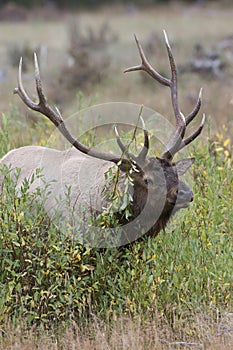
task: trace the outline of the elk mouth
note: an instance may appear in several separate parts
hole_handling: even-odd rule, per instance
[[[174,206],[176,210],[179,209],[185,208],[189,207],[190,202],[179,202],[174,205]]]

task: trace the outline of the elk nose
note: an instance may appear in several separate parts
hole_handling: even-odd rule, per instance
[[[194,195],[192,191],[190,189],[190,201],[191,203],[194,199]]]
[[[187,201],[192,202],[194,200],[194,196],[192,191],[191,190],[181,189],[178,192],[178,199],[182,201],[189,202]]]

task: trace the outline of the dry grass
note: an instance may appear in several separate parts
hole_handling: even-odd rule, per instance
[[[91,325],[80,327],[77,323],[73,322],[67,329],[58,331],[56,335],[51,331],[36,331],[32,329],[28,331],[23,331],[20,327],[12,328],[8,326],[2,333],[3,337],[0,341],[0,350],[33,350],[37,349],[44,350],[100,350],[104,349],[115,350],[129,350],[136,349],[140,350],[185,349],[226,350],[232,349],[233,343],[233,321],[232,314],[225,314],[221,319],[215,320],[202,314],[193,317],[189,324],[185,324],[182,329],[175,323],[172,328],[167,325],[165,321],[158,317],[155,320],[143,322],[139,319],[133,320],[129,318],[118,318],[111,321],[111,324],[104,323],[94,317]]]

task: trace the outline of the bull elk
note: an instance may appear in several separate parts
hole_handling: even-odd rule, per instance
[[[22,57],[19,64],[18,79],[18,86],[14,91],[29,108],[40,113],[45,116],[54,124],[73,147],[65,151],[36,146],[27,146],[12,150],[2,158],[1,163],[11,165],[12,169],[22,168],[18,182],[19,187],[25,177],[29,179],[39,166],[41,167],[45,183],[53,182],[45,205],[48,213],[53,213],[58,204],[58,200],[64,199],[64,188],[70,185],[70,205],[77,215],[81,215],[80,207],[86,208],[87,204],[95,203],[96,212],[100,213],[104,210],[106,203],[105,173],[112,167],[120,173],[119,180],[120,184],[124,187],[124,181],[129,171],[132,182],[129,190],[132,194],[132,200],[129,204],[132,214],[129,218],[120,215],[120,223],[124,228],[123,235],[119,241],[119,245],[123,245],[133,241],[144,233],[151,236],[156,236],[160,230],[164,229],[171,216],[180,209],[188,207],[193,200],[193,194],[189,186],[178,178],[190,168],[195,158],[187,158],[173,163],[174,155],[193,141],[202,131],[205,119],[204,114],[200,125],[195,132],[185,138],[186,128],[199,112],[201,105],[201,89],[194,110],[186,118],[181,112],[178,101],[177,72],[176,66],[172,51],[165,30],[164,32],[165,42],[171,70],[171,78],[169,79],[159,74],[151,65],[145,55],[141,45],[135,35],[135,38],[142,64],[128,68],[124,72],[144,71],[161,84],[170,87],[172,105],[175,117],[176,126],[165,148],[160,157],[148,157],[149,145],[149,135],[143,122],[144,145],[138,155],[133,155],[123,143],[115,127],[116,140],[122,153],[119,155],[105,152],[87,146],[74,137],[67,127],[59,111],[49,105],[43,91],[36,54],[34,58],[36,87],[39,100],[38,105],[29,97],[24,88],[22,81]],[[43,184],[36,179],[32,185],[31,191]],[[79,179],[82,175],[82,188],[79,188]],[[63,208],[63,215],[68,217],[67,209]],[[140,216],[141,218],[138,223],[137,230],[135,223]],[[88,211],[92,210],[89,206]]]

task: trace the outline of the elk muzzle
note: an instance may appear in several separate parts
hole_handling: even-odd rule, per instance
[[[180,181],[179,183],[178,192],[176,200],[176,203],[174,208],[175,212],[179,210],[179,209],[186,208],[189,206],[190,202],[192,202],[194,198],[193,192],[192,191],[189,186],[184,183],[185,182]]]

